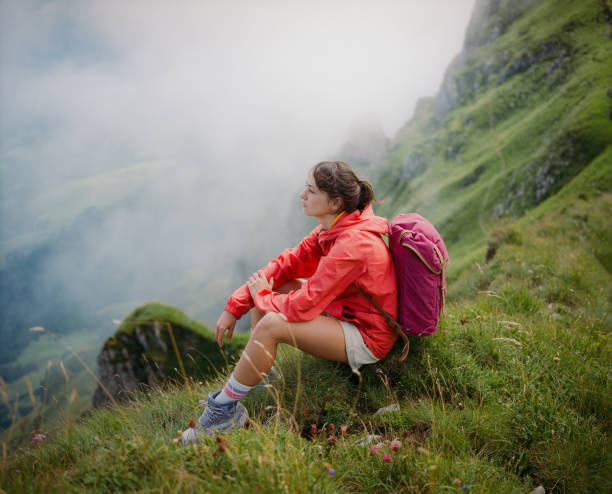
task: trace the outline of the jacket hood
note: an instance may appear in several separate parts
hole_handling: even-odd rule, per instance
[[[355,229],[372,232],[378,234],[388,234],[388,222],[385,218],[374,215],[372,206],[368,205],[362,212],[358,210],[348,214],[345,214],[338,219],[337,223],[327,230],[319,229],[319,239],[322,241],[328,241],[333,239],[345,231],[351,229]]]

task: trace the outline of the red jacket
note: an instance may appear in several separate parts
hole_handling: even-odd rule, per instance
[[[303,287],[286,294],[281,294],[268,290],[259,291],[253,302],[246,284],[237,289],[228,299],[226,310],[239,318],[246,313],[255,305],[261,311],[281,312],[291,322],[310,321],[324,312],[338,319],[351,322],[358,328],[366,344],[377,358],[384,358],[393,345],[398,335],[386,323],[385,319],[353,285],[354,283],[370,294],[377,303],[393,317],[397,318],[397,300],[395,272],[390,252],[379,234],[387,232],[387,220],[374,215],[371,207],[367,207],[361,214],[358,210],[344,215],[328,230],[317,227],[294,248],[283,251],[278,258],[269,262],[263,269],[267,280],[273,278],[275,288],[297,278],[308,278]]]

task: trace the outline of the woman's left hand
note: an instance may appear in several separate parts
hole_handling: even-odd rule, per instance
[[[273,286],[273,278],[268,281],[265,276],[262,270],[259,270],[251,276],[247,282],[248,287],[252,298],[255,299],[255,297],[260,291],[265,289],[272,290]]]

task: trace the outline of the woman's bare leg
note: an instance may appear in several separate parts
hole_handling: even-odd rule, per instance
[[[270,312],[263,316],[254,327],[248,343],[233,373],[235,379],[246,386],[254,386],[262,379],[263,374],[267,374],[273,364],[279,343],[289,344],[307,353],[324,359],[342,362],[347,362],[344,333],[340,324],[336,319],[325,316],[318,316],[314,321],[289,323],[280,314]]]

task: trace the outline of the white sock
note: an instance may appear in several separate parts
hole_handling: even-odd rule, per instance
[[[236,380],[232,373],[232,375],[226,384],[221,392],[216,396],[215,401],[221,404],[225,404],[242,399],[252,388],[252,386],[247,386],[240,383]]]

